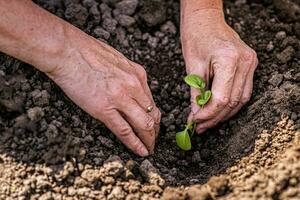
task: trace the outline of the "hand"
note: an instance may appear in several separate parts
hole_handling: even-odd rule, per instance
[[[111,47],[84,34],[73,34],[67,38],[76,38],[76,41],[71,42],[71,46],[68,51],[68,55],[60,60],[64,60],[59,67],[47,72],[48,76],[52,78],[75,103],[92,116],[101,121],[130,149],[135,153],[141,156],[147,156],[153,152],[156,134],[158,130],[161,114],[159,110],[155,105],[149,88],[147,84],[147,78],[145,70],[139,65],[130,61]],[[147,107],[153,106],[153,110],[147,114]]]
[[[181,28],[183,52],[188,74],[196,74],[204,78],[208,83],[212,79],[211,87],[212,93],[212,97],[208,104],[201,108],[195,104],[195,97],[200,94],[198,89],[191,88],[191,101],[192,111],[188,120],[193,120],[198,123],[196,131],[200,133],[204,132],[206,129],[214,126],[221,121],[226,120],[238,112],[245,103],[248,102],[251,96],[253,85],[253,75],[258,63],[256,53],[240,39],[237,33],[226,24],[222,11],[215,9],[205,9],[183,15]]]

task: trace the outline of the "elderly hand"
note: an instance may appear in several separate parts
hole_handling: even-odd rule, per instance
[[[63,58],[64,62],[58,67],[51,71],[47,72],[48,76],[52,78],[75,103],[92,116],[101,121],[130,149],[135,153],[141,156],[147,156],[153,152],[156,134],[160,120],[161,113],[155,105],[149,88],[147,84],[147,77],[144,68],[137,64],[130,61],[121,54],[111,47],[88,36],[83,34],[78,35],[74,34],[68,38],[79,38],[70,48],[67,58]],[[146,111],[149,106],[153,108],[151,112]]]
[[[188,74],[196,74],[204,78],[208,82],[212,79],[211,87],[212,93],[212,97],[208,104],[201,108],[195,104],[195,98],[200,92],[196,89],[191,88],[191,101],[192,111],[188,119],[198,122],[196,131],[200,133],[222,121],[226,120],[238,112],[245,103],[250,100],[253,86],[253,75],[258,63],[257,57],[255,51],[245,44],[239,37],[237,33],[226,24],[222,11],[217,9],[199,9],[198,11],[183,14],[181,25],[181,35],[184,57],[186,64]]]

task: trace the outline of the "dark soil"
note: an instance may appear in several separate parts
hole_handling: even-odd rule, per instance
[[[189,109],[189,89],[182,80],[185,74],[185,69],[181,51],[179,36],[179,2],[171,0],[129,0],[75,0],[37,0],[39,5],[80,28],[89,34],[110,44],[123,53],[130,59],[145,66],[148,73],[149,83],[155,99],[163,114],[160,134],[155,154],[147,159],[138,157],[129,152],[103,125],[85,113],[69,100],[57,86],[43,74],[26,64],[5,55],[0,55],[0,199],[185,199],[300,199],[300,33],[300,15],[299,0],[225,1],[225,12],[227,21],[240,35],[243,40],[257,51],[260,62],[255,74],[253,95],[251,101],[232,119],[199,136],[193,137],[193,150],[183,153],[176,145],[174,134],[184,126]]]

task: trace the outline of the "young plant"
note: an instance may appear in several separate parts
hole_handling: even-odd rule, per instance
[[[176,141],[178,146],[183,150],[187,151],[191,149],[191,142],[190,137],[192,137],[194,133],[196,126],[197,125],[193,122],[189,122],[191,123],[188,123],[183,131],[176,133]]]
[[[204,80],[200,77],[198,75],[190,74],[192,75],[187,75],[184,79],[186,83],[192,87],[199,89],[200,93],[196,98],[196,104],[202,107],[208,102],[211,97],[212,93],[210,90],[205,90],[206,84]]]
[[[206,84],[204,80],[200,77],[198,75],[190,74],[192,75],[187,75],[184,79],[185,82],[192,87],[199,89],[200,93],[195,99],[197,104],[201,107],[202,107],[206,104],[207,104],[213,93],[209,90],[205,90]],[[176,133],[176,142],[177,144],[182,150],[187,151],[191,149],[191,138],[195,132],[196,124],[195,122],[189,122],[186,126],[186,127],[183,131]]]

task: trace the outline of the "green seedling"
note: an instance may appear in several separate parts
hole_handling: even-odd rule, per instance
[[[197,75],[191,74],[193,75],[187,75],[184,79],[185,82],[190,86],[199,89],[200,93],[196,98],[195,100],[197,104],[201,107],[202,107],[206,104],[207,104],[213,93],[209,90],[205,90],[206,86],[205,82],[202,78]],[[186,151],[190,150],[192,146],[191,143],[191,138],[195,132],[196,124],[195,122],[189,122],[183,131],[176,133],[176,140],[177,144],[182,150]]]
[[[189,122],[191,123],[188,123],[183,131],[177,133],[176,136],[176,141],[178,146],[182,149],[186,151],[190,150],[191,148],[191,141],[190,137],[192,137],[194,133],[196,126],[197,125],[193,122]]]
[[[186,83],[192,87],[199,89],[200,93],[196,98],[196,104],[202,107],[208,102],[212,95],[212,92],[209,90],[205,90],[206,84],[204,80],[200,77],[196,75],[192,74],[193,75],[187,75],[184,79]]]

